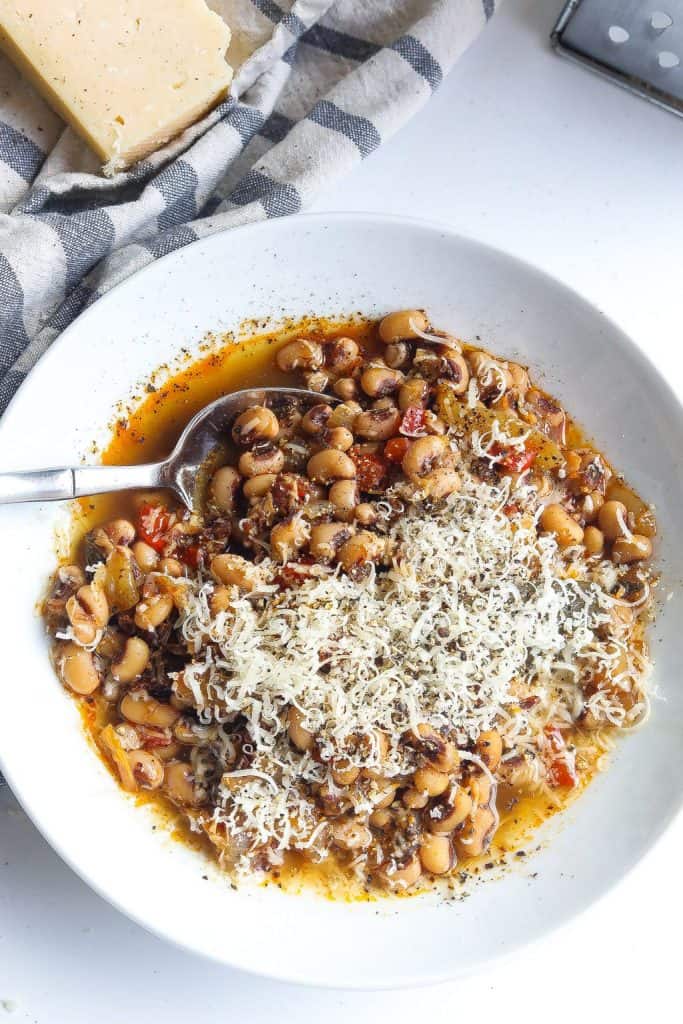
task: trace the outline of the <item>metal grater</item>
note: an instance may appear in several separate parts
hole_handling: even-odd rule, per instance
[[[618,85],[678,115],[683,117],[683,0],[568,0],[551,35],[552,44],[560,55],[588,67]]]

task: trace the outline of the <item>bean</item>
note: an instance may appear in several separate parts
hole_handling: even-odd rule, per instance
[[[332,485],[329,490],[328,499],[336,508],[336,513],[339,518],[347,519],[351,517],[358,503],[359,492],[357,484],[355,480],[339,480]]]
[[[481,759],[491,772],[495,772],[499,765],[502,757],[503,749],[503,743],[500,734],[497,730],[487,730],[480,733],[475,745],[475,749]]]
[[[174,578],[179,578],[183,576],[185,571],[183,565],[177,558],[167,557],[161,560],[158,569],[161,573]]]
[[[242,412],[235,420],[232,429],[232,437],[235,444],[249,446],[258,442],[272,440],[277,437],[280,427],[276,416],[268,407],[257,405]]]
[[[344,787],[351,785],[357,780],[360,774],[360,770],[357,766],[352,765],[348,758],[336,758],[333,763],[332,772],[332,778],[336,785]]]
[[[584,531],[583,543],[587,553],[591,556],[602,555],[604,548],[604,536],[601,530],[593,526],[588,525]]]
[[[325,430],[332,415],[333,411],[332,407],[327,404],[322,403],[313,405],[308,408],[301,421],[301,427],[304,432],[313,436],[321,435]]]
[[[151,546],[142,541],[138,541],[133,544],[132,549],[133,555],[140,569],[145,573],[152,572],[158,564],[159,560],[159,555]]]
[[[254,565],[246,559],[239,555],[226,553],[214,556],[210,564],[210,571],[218,583],[235,585],[246,591],[253,591],[259,580],[259,575]]]
[[[450,782],[448,774],[429,767],[423,767],[416,770],[413,777],[413,784],[415,789],[422,793],[425,793],[430,799],[441,795],[448,789]]]
[[[401,864],[395,867],[389,866],[380,872],[380,878],[389,888],[397,890],[404,890],[409,888],[417,882],[421,876],[422,870],[420,859],[417,854],[413,854]]]
[[[358,391],[358,386],[356,382],[353,378],[346,377],[338,379],[333,385],[333,390],[335,394],[345,402],[356,398]]]
[[[650,538],[656,535],[656,521],[652,509],[629,488],[617,481],[611,481],[608,485],[606,495],[608,499],[622,502],[632,517],[635,531]]]
[[[214,616],[231,609],[234,602],[234,589],[219,584],[214,590],[209,599],[209,605],[211,613]]]
[[[306,728],[302,724],[304,717],[303,713],[296,707],[290,707],[287,716],[287,721],[288,735],[291,742],[299,751],[304,752],[310,751],[314,745],[314,735]]]
[[[424,423],[425,429],[428,434],[442,436],[446,434],[447,430],[447,426],[445,422],[433,412],[431,410],[427,409],[424,414]]]
[[[283,563],[289,561],[297,551],[304,547],[310,536],[310,525],[297,514],[290,518],[273,526],[270,535],[271,554],[274,559]]]
[[[339,337],[326,346],[325,357],[326,365],[337,375],[350,375],[360,362],[360,350],[358,345],[353,339],[346,337]]]
[[[244,476],[250,478],[265,474],[279,474],[284,467],[284,454],[280,448],[271,447],[261,450],[245,451],[240,457],[238,464],[239,471]]]
[[[592,523],[596,520],[600,510],[604,503],[604,496],[598,491],[592,491],[584,496],[581,503],[581,510],[583,518],[586,523]]]
[[[385,544],[382,538],[366,530],[362,530],[344,542],[338,553],[338,560],[346,571],[369,562],[373,562],[379,560],[384,552]]]
[[[363,526],[369,526],[374,525],[377,521],[378,516],[374,506],[370,503],[361,503],[354,510],[354,519]]]
[[[323,349],[317,342],[305,339],[297,339],[287,344],[279,350],[276,356],[276,362],[281,371],[288,373],[298,369],[305,370],[317,370],[323,365],[324,359]]]
[[[351,536],[353,528],[345,523],[333,522],[318,524],[312,527],[310,541],[310,554],[317,560],[329,562],[335,558],[339,550]]]
[[[424,870],[433,875],[441,875],[446,873],[453,867],[453,853],[450,840],[447,836],[443,836],[427,833],[422,836],[420,842],[419,857]]]
[[[133,543],[135,539],[136,533],[133,523],[126,519],[122,518],[118,518],[107,523],[102,527],[106,535],[107,535],[113,546],[127,546]]]
[[[476,809],[473,813],[469,822],[455,838],[455,845],[458,856],[464,858],[476,857],[485,852],[490,843],[495,825],[496,817],[491,807],[484,806]]]
[[[139,629],[150,632],[155,631],[169,616],[173,609],[173,601],[169,594],[157,593],[141,601],[136,608],[134,618],[135,624]]]
[[[325,484],[329,484],[338,479],[353,479],[356,475],[356,466],[348,455],[335,449],[324,449],[310,457],[307,466],[307,474],[311,480]]]
[[[305,387],[312,392],[323,393],[328,387],[330,378],[328,374],[322,371],[317,370],[303,373]]]
[[[173,762],[165,766],[163,783],[164,789],[171,799],[182,806],[194,806],[200,802],[194,782],[194,775],[190,766],[182,762]]]
[[[328,427],[344,426],[348,429],[352,429],[355,418],[362,410],[362,406],[357,402],[352,400],[348,400],[334,407],[328,421]]]
[[[627,507],[620,501],[614,500],[610,500],[605,502],[598,512],[598,524],[604,536],[607,540],[614,541],[623,536],[628,529],[627,522]]]
[[[448,450],[448,443],[445,438],[437,436],[420,437],[412,442],[402,460],[402,467],[405,474],[414,482],[418,482],[427,475],[446,454]]]
[[[120,711],[123,717],[134,724],[163,728],[168,728],[173,726],[180,716],[180,712],[176,709],[151,697],[145,690],[137,690],[125,694],[120,704]]]
[[[548,504],[544,509],[539,522],[545,532],[555,533],[559,547],[564,548],[581,543],[583,536],[583,529],[559,503]]]
[[[80,587],[74,596],[69,598],[66,604],[66,612],[72,627],[74,637],[80,644],[87,645],[94,642],[99,631],[106,625],[109,615],[109,607],[106,596],[101,588],[92,583]]]
[[[397,391],[404,379],[404,375],[399,370],[395,370],[385,366],[371,365],[361,374],[360,383],[362,390],[372,398],[381,398],[393,394]]]
[[[453,786],[443,798],[430,809],[428,816],[428,826],[431,832],[436,835],[448,835],[464,822],[472,810],[473,804],[472,797],[462,788]]]
[[[623,537],[618,538],[613,544],[611,556],[612,560],[615,564],[625,564],[650,558],[652,554],[652,542],[648,537],[638,534],[632,534],[630,539]]]
[[[120,658],[112,663],[111,668],[113,678],[122,683],[130,683],[138,680],[147,667],[150,657],[150,648],[144,640],[138,637],[129,637],[126,641],[124,649]]]
[[[448,380],[451,391],[457,395],[464,394],[468,389],[470,378],[469,367],[462,353],[455,349],[445,348],[439,352],[442,363],[439,376]]]
[[[425,808],[429,800],[428,795],[413,788],[407,788],[403,793],[401,798],[403,803],[407,808],[416,810]]]
[[[409,364],[411,355],[411,349],[409,344],[404,341],[399,341],[388,344],[384,352],[384,359],[387,365],[392,369],[403,369]]]
[[[333,822],[332,829],[333,842],[342,849],[351,852],[368,849],[374,838],[368,827],[360,822],[350,819]]]
[[[344,452],[348,451],[352,446],[354,442],[354,438],[352,432],[346,427],[339,426],[326,430],[324,437],[326,445],[331,448]]]
[[[426,761],[438,771],[447,773],[458,767],[460,760],[457,749],[451,741],[444,738],[432,727],[426,723],[422,723],[417,726],[417,732],[413,734],[413,743],[418,751]]]
[[[94,657],[91,653],[73,642],[68,642],[60,647],[57,662],[59,672],[63,682],[75,693],[85,696],[94,692],[100,684],[100,676],[95,665]]]
[[[391,812],[388,809],[382,808],[373,811],[369,818],[369,824],[373,827],[382,830],[388,827],[392,820]]]
[[[523,399],[529,387],[529,378],[527,369],[519,364],[512,362],[508,362],[508,370],[511,380],[511,387],[520,399]]]
[[[401,384],[398,393],[398,405],[400,410],[404,412],[410,407],[426,407],[429,394],[429,386],[426,381],[419,377],[410,377]]]
[[[401,421],[401,412],[394,406],[390,408],[374,408],[360,413],[355,419],[353,425],[353,431],[356,436],[368,440],[386,440],[395,435],[399,428]]]
[[[278,476],[273,473],[264,473],[250,478],[245,483],[243,487],[244,496],[251,501],[261,498],[271,490]]]
[[[428,320],[424,311],[417,309],[410,309],[392,313],[384,317],[379,325],[379,337],[386,345],[401,340],[419,337],[417,331],[428,331]]]
[[[143,749],[127,751],[126,756],[132,770],[135,781],[145,789],[154,790],[159,788],[164,780],[164,766],[157,756]]]
[[[233,466],[223,466],[213,474],[209,489],[209,497],[213,504],[223,512],[229,513],[233,511],[237,494],[241,481],[241,476]]]

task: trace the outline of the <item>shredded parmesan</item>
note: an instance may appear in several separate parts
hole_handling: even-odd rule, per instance
[[[612,613],[621,602],[610,594],[615,578],[612,566],[561,552],[553,535],[538,535],[533,514],[505,515],[510,484],[491,486],[465,473],[462,489],[437,508],[410,506],[394,521],[389,502],[378,505],[388,549],[394,552],[390,567],[359,580],[319,566],[314,577],[288,590],[276,586],[280,567],[266,557],[258,566],[264,585],[257,595],[236,592],[232,607],[213,616],[209,602],[214,583],[201,577],[187,582],[180,627],[194,659],[182,672],[204,724],[245,722],[250,760],[247,769],[234,769],[235,745],[221,727],[211,749],[217,764],[211,827],[224,826],[229,834],[249,836],[249,850],[311,847],[324,829],[306,786],[323,784],[336,794],[329,770],[335,757],[343,756],[350,766],[380,772],[384,781],[354,797],[356,811],[369,811],[381,801],[390,779],[403,780],[415,767],[409,746],[400,741],[421,723],[451,730],[464,758],[486,767],[466,749],[482,731],[495,727],[502,733],[506,749],[524,757],[523,769],[534,784],[543,783],[545,768],[538,740],[547,721],[572,726],[585,706],[580,677],[623,677],[625,688],[648,667],[631,650]],[[601,720],[619,727],[634,726],[646,711],[645,699],[627,709],[612,689],[597,689],[586,704]],[[287,735],[287,709],[297,707],[304,727],[316,736],[318,757],[295,750]],[[383,758],[376,733],[384,734],[389,749]],[[537,698],[526,711],[519,701],[530,694]]]

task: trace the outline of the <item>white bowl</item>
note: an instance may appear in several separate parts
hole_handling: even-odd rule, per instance
[[[0,691],[0,747],[2,766],[17,797],[54,848],[95,889],[124,912],[163,937],[232,966],[286,980],[349,987],[410,985],[450,978],[542,935],[597,899],[643,855],[679,809],[683,787],[683,691],[679,679],[683,639],[678,595],[664,606],[655,628],[656,684],[666,702],[655,700],[650,723],[620,744],[612,766],[565,815],[545,826],[541,851],[501,879],[479,887],[467,901],[445,905],[432,897],[347,905],[308,894],[289,897],[272,888],[236,892],[199,856],[152,827],[149,814],[124,797],[84,739],[77,710],[51,673],[44,633],[34,609],[54,560],[54,530],[65,523],[66,508],[45,504],[1,509],[3,586],[0,595],[4,663]],[[102,298],[70,327],[37,366],[19,392],[0,425],[0,464],[4,469],[75,463],[87,455],[93,439],[104,439],[118,400],[128,398],[146,375],[187,347],[194,349],[207,330],[236,329],[243,319],[360,312],[377,315],[397,307],[426,306],[436,323],[503,354],[531,364],[641,492],[658,505],[664,596],[683,576],[682,410],[664,381],[621,332],[581,298],[542,273],[506,255],[433,226],[371,215],[320,215],[262,223],[200,241],[158,261]]]

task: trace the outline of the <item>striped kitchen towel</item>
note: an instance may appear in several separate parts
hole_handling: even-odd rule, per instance
[[[112,179],[102,177],[95,157],[26,84],[3,56],[0,62],[0,414],[40,355],[78,314],[112,286],[156,258],[207,234],[256,220],[296,213],[309,203],[322,187],[367,157],[425,103],[454,62],[478,34],[501,0],[208,0],[235,30],[227,58],[237,70],[231,96],[201,121],[151,157]]]

